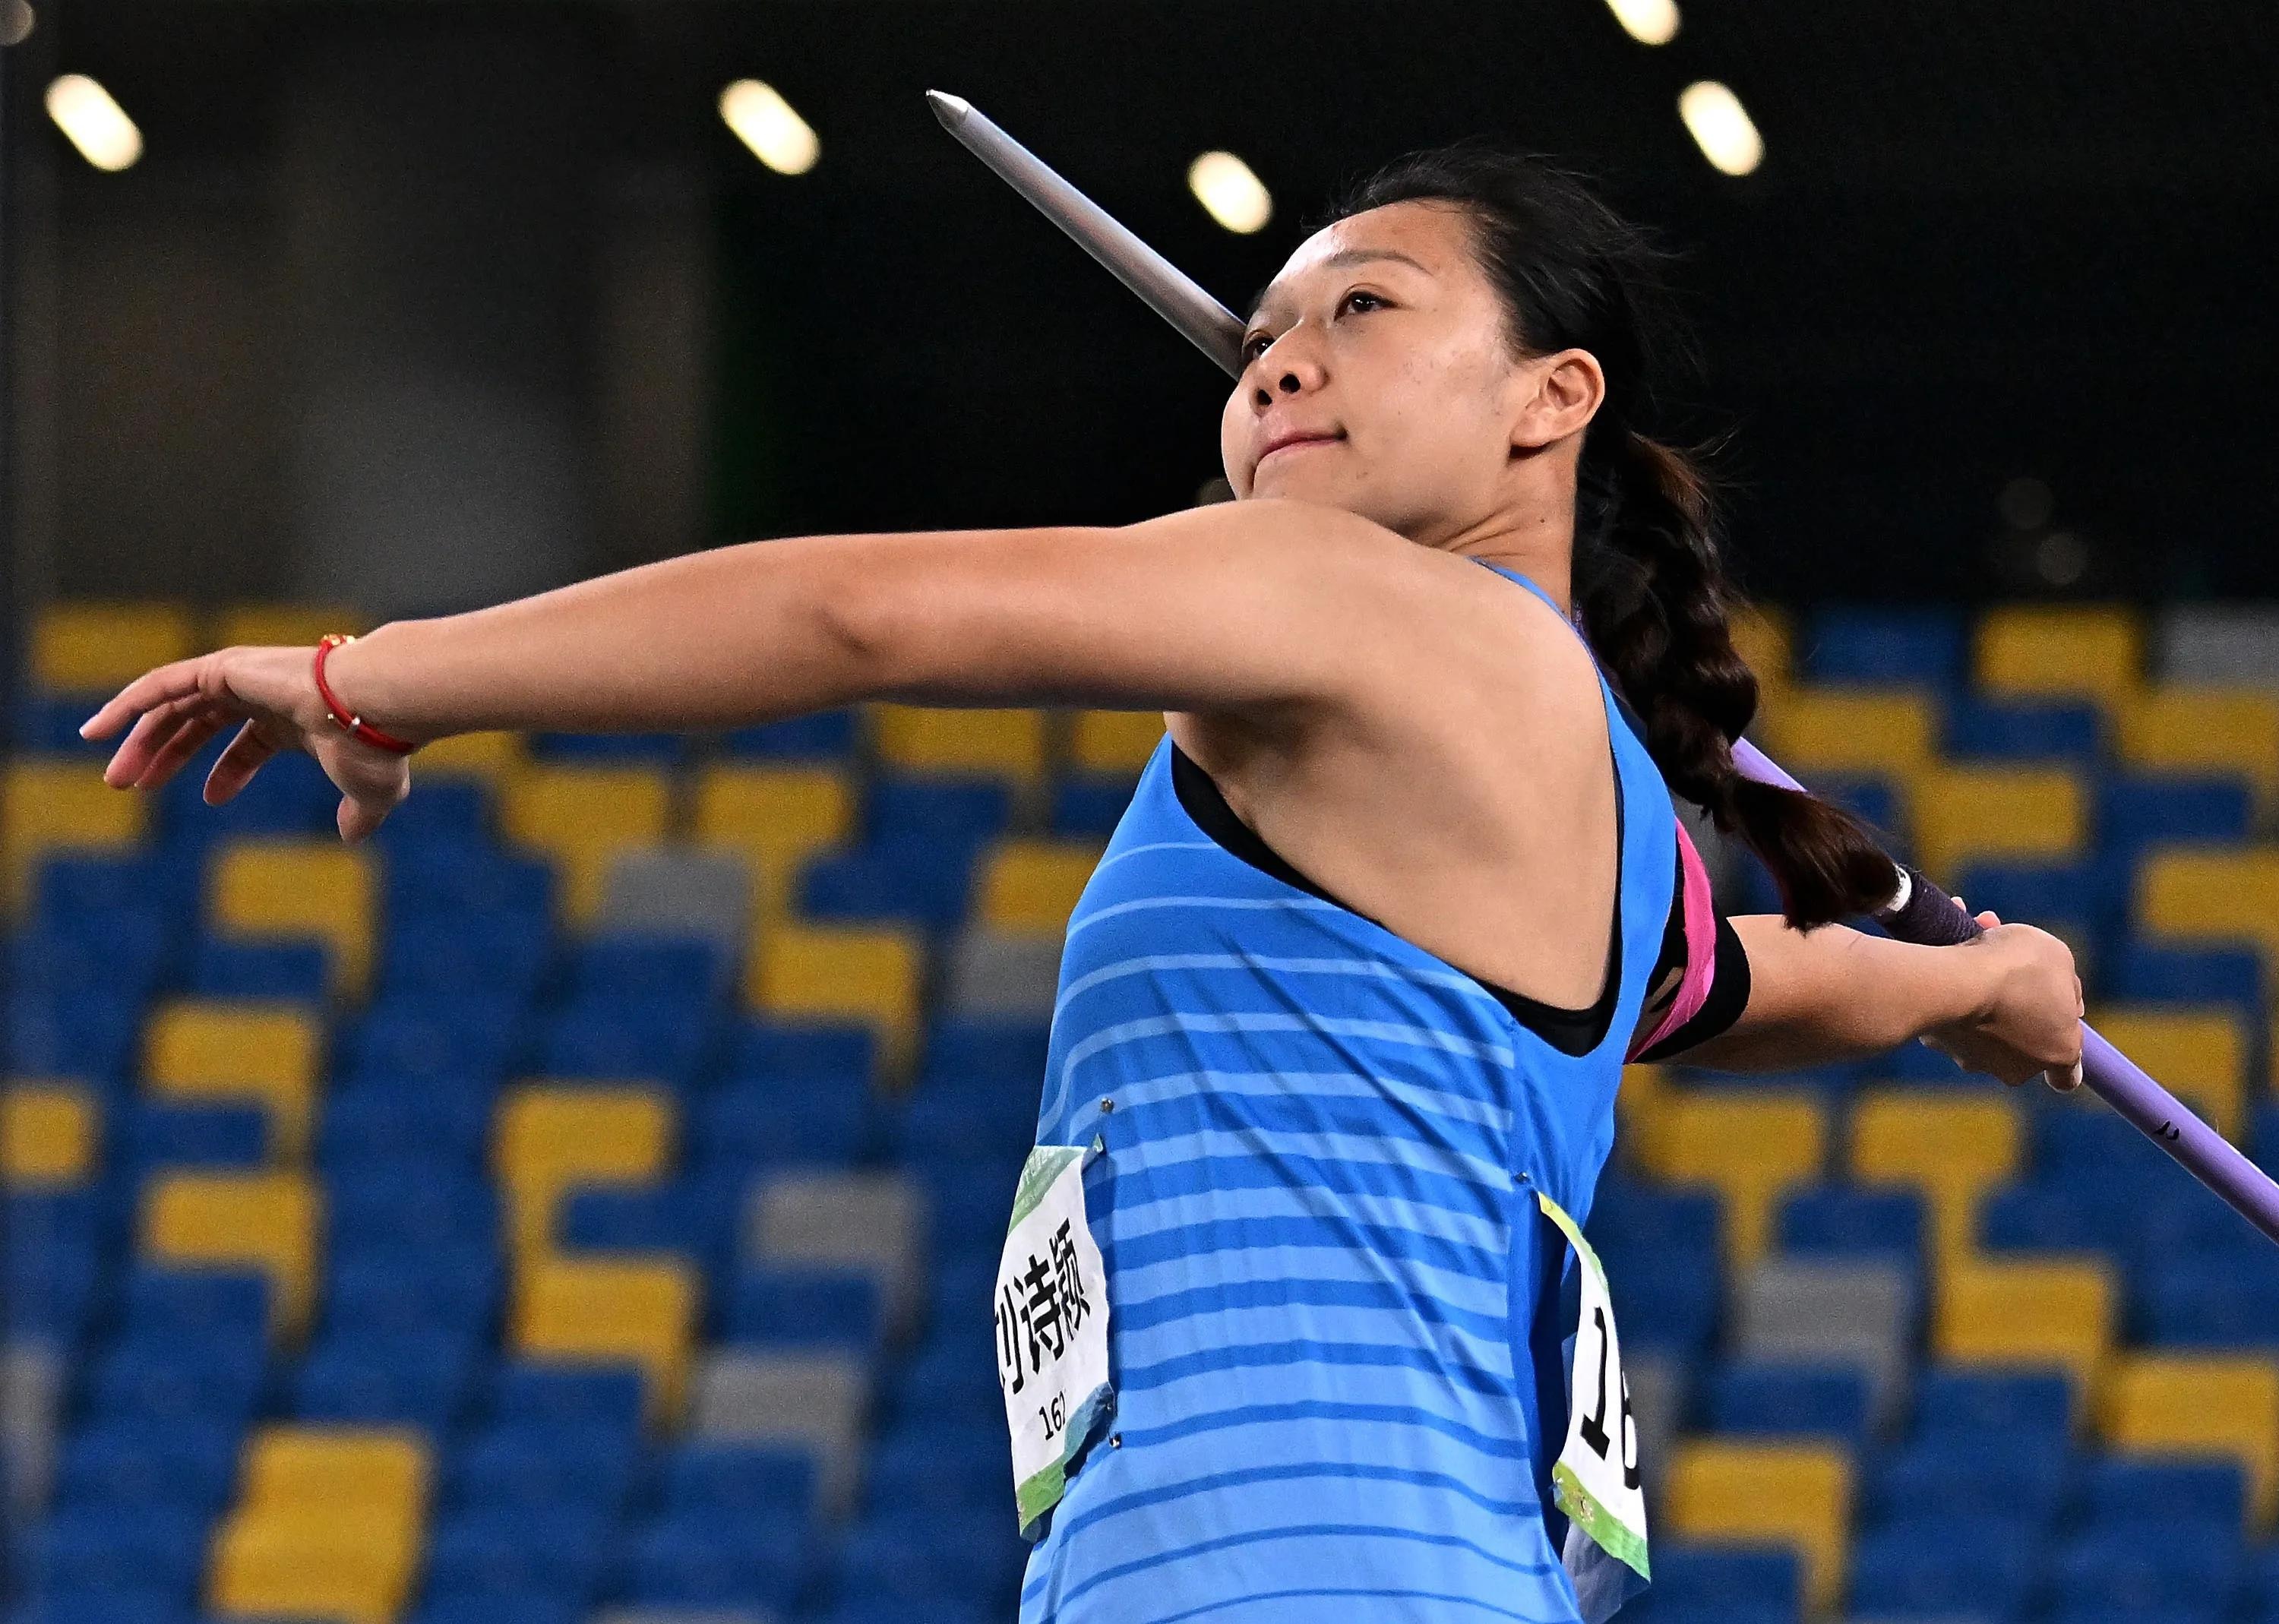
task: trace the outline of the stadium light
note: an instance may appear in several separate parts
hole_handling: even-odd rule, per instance
[[[1710,164],[1726,175],[1747,175],[1758,167],[1763,156],[1762,138],[1736,95],[1726,85],[1712,80],[1690,84],[1679,96],[1679,111],[1686,127]]]
[[[1192,192],[1216,222],[1231,232],[1244,234],[1255,234],[1267,224],[1272,215],[1271,195],[1249,166],[1233,154],[1219,149],[1201,154],[1191,165],[1187,179]]]
[[[50,117],[79,152],[93,166],[109,172],[122,171],[135,163],[143,152],[141,131],[107,90],[95,80],[81,74],[67,74],[52,80],[45,94],[45,105]]]
[[[1636,41],[1652,47],[1668,43],[1678,31],[1681,18],[1675,0],[1606,0],[1608,7],[1622,27]]]
[[[780,174],[798,175],[812,168],[819,156],[819,142],[813,129],[771,85],[748,78],[731,83],[720,93],[719,112],[731,129],[764,165]]]

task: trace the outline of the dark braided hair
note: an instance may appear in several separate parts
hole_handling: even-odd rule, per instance
[[[1580,459],[1573,571],[1578,619],[1599,658],[1645,724],[1646,746],[1671,787],[1747,844],[1772,872],[1791,923],[1808,927],[1885,906],[1894,892],[1894,868],[1865,825],[1838,808],[1807,795],[1742,778],[1730,749],[1756,711],[1758,682],[1732,645],[1728,617],[1736,600],[1720,555],[1713,490],[1693,458],[1649,435],[1658,370],[1684,341],[1661,270],[1663,257],[1641,231],[1605,205],[1581,178],[1534,157],[1474,141],[1404,156],[1355,183],[1306,230],[1397,202],[1444,202],[1465,211],[1477,259],[1504,302],[1512,352],[1521,357],[1578,348],[1596,356],[1607,380],[1606,397],[1585,433]]]

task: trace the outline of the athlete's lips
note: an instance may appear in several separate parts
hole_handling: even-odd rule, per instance
[[[1268,441],[1259,458],[1260,463],[1278,451],[1294,445],[1330,442],[1343,440],[1343,433],[1287,431],[1274,437]]]

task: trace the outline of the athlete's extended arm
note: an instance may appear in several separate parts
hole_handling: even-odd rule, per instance
[[[2001,924],[1991,915],[1981,915],[1987,933],[1961,947],[1920,946],[1831,925],[1800,933],[1776,915],[1736,917],[1730,922],[1747,953],[1750,996],[1733,1026],[1684,1053],[1686,1062],[1743,1071],[1770,1070],[1871,1057],[1921,1038],[1967,1067],[2017,1084],[2045,1073],[2055,1085],[2070,1086],[2080,1078],[2082,992],[2069,950],[2057,938],[2025,924]]]
[[[794,538],[733,546],[658,562],[464,614],[392,622],[332,654],[326,673],[342,703],[377,727],[418,742],[487,728],[590,731],[702,729],[769,721],[877,697],[960,704],[1069,702],[1140,709],[1258,709],[1333,701],[1377,661],[1409,657],[1391,644],[1433,624],[1434,573],[1423,551],[1354,514],[1308,504],[1266,500],[1198,509],[1121,528],[1048,528]],[[214,767],[206,799],[225,801],[276,750],[307,747],[344,791],[341,833],[358,839],[400,799],[409,780],[401,759],[350,739],[329,721],[303,648],[229,648],[156,669],[121,690],[81,731],[98,739],[140,717],[104,771],[112,785],[156,787],[226,724],[249,724]],[[1400,605],[1410,582],[1428,601]]]

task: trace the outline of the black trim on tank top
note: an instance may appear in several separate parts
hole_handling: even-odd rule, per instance
[[[1615,779],[1617,870],[1610,940],[1601,994],[1592,1007],[1577,1009],[1551,1005],[1460,971],[1493,997],[1522,1025],[1563,1054],[1576,1058],[1591,1053],[1605,1042],[1619,998],[1623,959],[1623,868],[1624,798],[1617,763]],[[1393,932],[1380,922],[1340,900],[1294,868],[1236,815],[1210,776],[1172,740],[1169,740],[1174,792],[1191,819],[1220,846],[1245,862],[1285,883]]]

